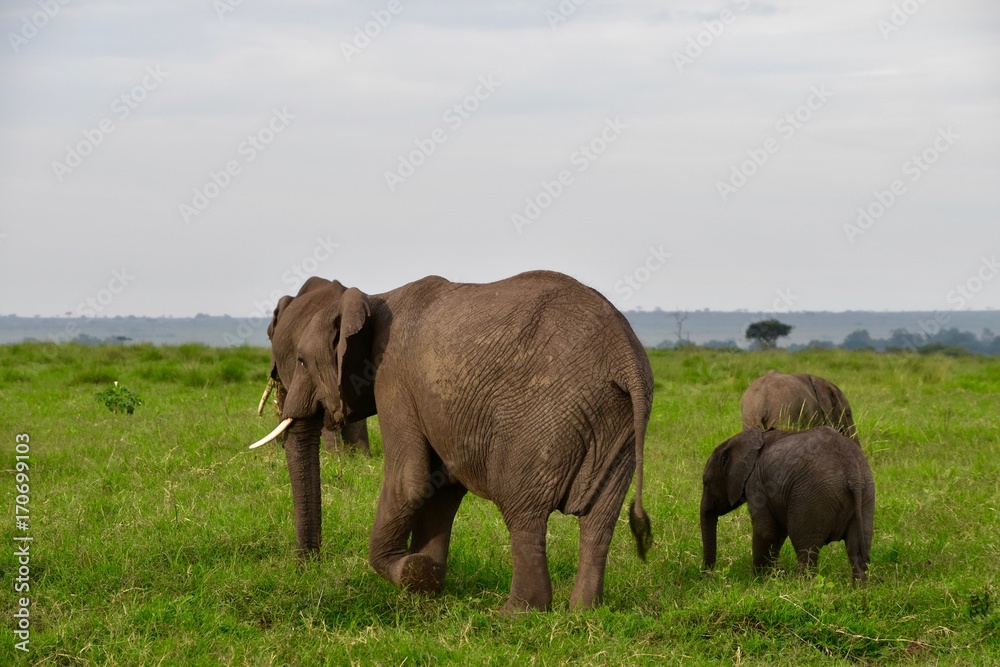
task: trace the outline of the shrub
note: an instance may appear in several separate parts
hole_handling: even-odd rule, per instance
[[[137,394],[120,385],[116,380],[113,386],[108,388],[103,391],[96,394],[96,399],[103,404],[113,413],[120,413],[124,412],[130,415],[134,413],[134,409],[144,403]]]

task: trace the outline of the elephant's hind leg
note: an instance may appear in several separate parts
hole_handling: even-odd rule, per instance
[[[547,513],[528,517],[504,518],[510,532],[512,549],[513,571],[510,596],[504,607],[505,613],[536,609],[546,610],[551,607],[552,595],[551,582],[547,564],[546,551]]]
[[[580,529],[578,567],[577,574],[570,600],[570,608],[574,610],[591,608],[602,603],[607,556],[610,544],[626,493],[631,482],[634,465],[621,461],[621,465],[611,473],[612,476],[589,513],[580,517]]]
[[[818,556],[822,543],[808,543],[802,546],[796,545],[792,542],[797,554],[798,562],[798,572],[801,574],[813,574],[817,571]]]
[[[782,546],[787,538],[788,533],[784,526],[773,516],[765,508],[760,511],[752,513],[753,534],[752,543],[753,565],[756,574],[761,574],[772,567],[777,560]]]

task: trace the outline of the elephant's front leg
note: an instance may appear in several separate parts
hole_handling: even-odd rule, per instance
[[[551,581],[547,565],[546,550],[547,515],[512,520],[505,518],[511,537],[513,564],[513,571],[510,596],[504,607],[505,612],[524,611],[530,609],[550,610],[552,598]]]
[[[380,575],[401,588],[422,592],[437,592],[443,584],[443,570],[430,555],[421,553],[413,554],[406,547],[411,534],[416,503],[406,501],[395,488],[396,484],[387,474],[382,485],[369,545],[369,555],[372,566]]]
[[[407,547],[414,529],[415,514],[425,503],[424,493],[430,476],[429,447],[425,442],[416,442],[409,448],[391,445],[386,449],[385,470],[369,545],[369,555],[372,566],[379,574],[401,588],[423,592],[437,592],[443,584],[444,569],[432,556],[425,553],[413,553]]]
[[[459,484],[438,487],[434,483],[436,476],[432,475],[427,498],[415,513],[409,551],[414,554],[423,554],[429,556],[437,567],[442,585],[445,575],[451,534],[454,518],[467,491],[465,487]]]

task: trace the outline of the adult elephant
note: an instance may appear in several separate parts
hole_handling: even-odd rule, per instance
[[[345,450],[370,455],[370,443],[366,419],[346,424],[338,430],[323,429],[321,438],[326,451],[338,451]],[[272,392],[277,388],[279,397],[278,404],[282,404],[285,391],[285,387],[271,375],[268,380],[266,387],[258,406],[257,415],[261,417],[265,405]]]
[[[550,607],[552,594],[546,558],[546,523],[553,510],[580,517],[579,566],[570,602],[573,608],[588,608],[601,601],[608,548],[626,491],[636,470],[636,493],[629,520],[643,559],[652,541],[649,520],[642,506],[642,456],[653,385],[648,357],[623,315],[595,291],[562,274],[537,270],[490,284],[459,284],[433,276],[375,296],[319,278],[309,278],[296,297],[282,297],[272,320],[272,374],[287,387],[280,426],[254,446],[267,442],[286,429],[285,451],[292,485],[298,548],[303,555],[319,550],[321,529],[318,442],[321,427],[332,428],[379,413],[385,470],[370,540],[369,561],[379,574],[404,589],[436,593],[443,586],[452,523],[467,490],[496,503],[510,532],[514,572],[506,610]]]
[[[742,423],[744,430],[759,426],[766,430],[770,428],[806,429],[824,425],[830,426],[860,444],[850,405],[842,391],[830,381],[810,374],[786,374],[771,370],[765,375],[754,380],[744,393],[742,400]]]

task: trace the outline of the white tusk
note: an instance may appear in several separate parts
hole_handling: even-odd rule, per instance
[[[262,415],[263,408],[275,385],[275,381],[273,377],[269,377],[264,393],[260,401],[257,412],[257,417]]]
[[[289,427],[293,421],[293,418],[286,418],[269,434],[262,439],[251,445],[249,448],[253,449],[269,443],[275,439]]]

